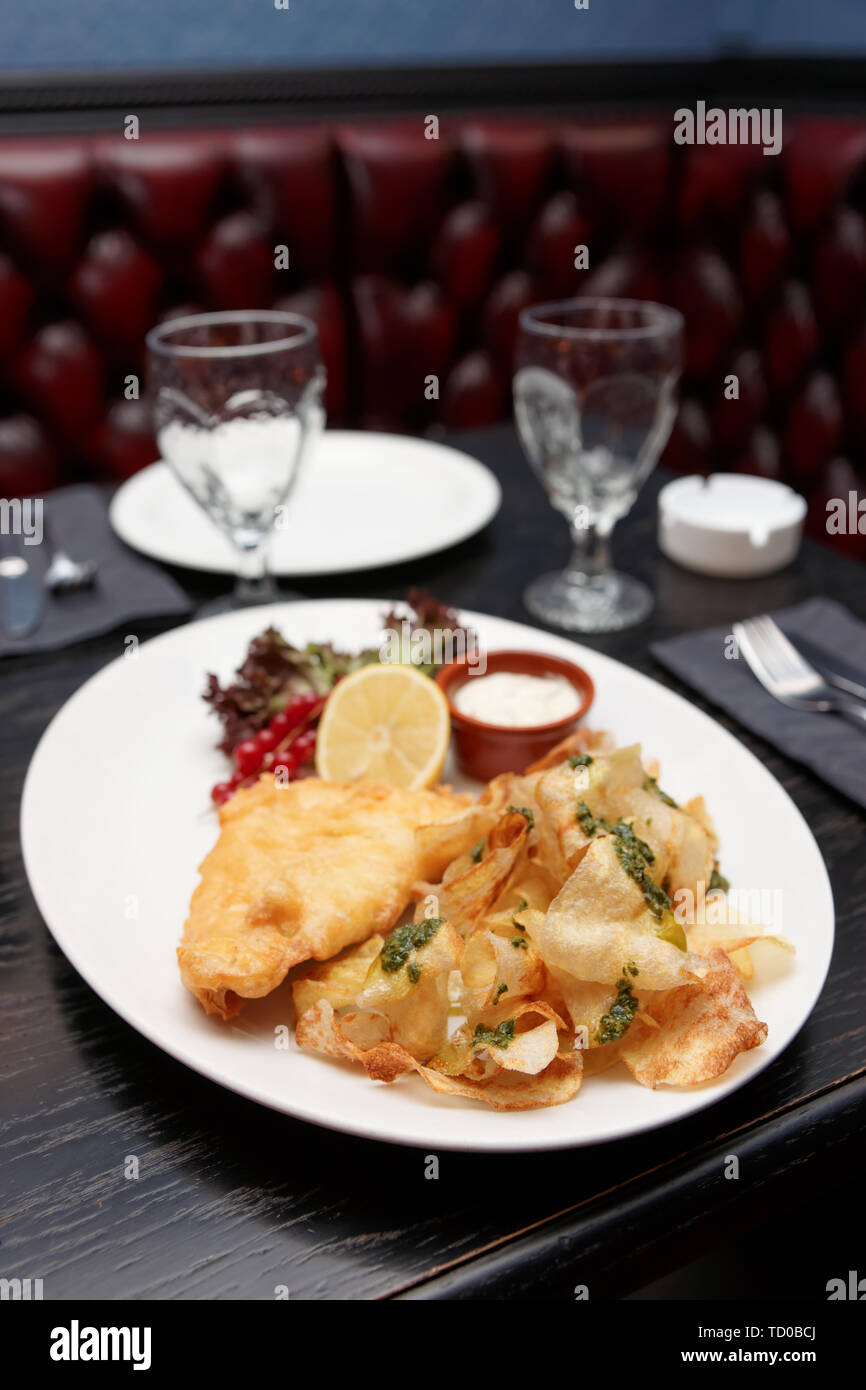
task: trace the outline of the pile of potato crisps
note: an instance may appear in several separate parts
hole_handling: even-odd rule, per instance
[[[674,906],[687,889],[694,901],[717,878],[718,841],[701,797],[679,807],[657,784],[658,768],[643,763],[639,745],[616,749],[607,735],[581,730],[525,773],[499,776],[461,817],[417,830],[420,861],[429,877],[415,885],[413,920],[303,970],[292,984],[299,1046],[362,1064],[371,1078],[389,1082],[414,1070],[437,1092],[468,1097],[505,1111],[558,1105],[575,1097],[584,1077],[622,1063],[644,1087],[697,1085],[722,1075],[737,1055],[766,1041],[767,1027],[757,1019],[742,982],[754,969],[749,949],[758,939],[791,950],[784,938],[765,936],[760,926],[728,918],[720,925],[684,924]]]

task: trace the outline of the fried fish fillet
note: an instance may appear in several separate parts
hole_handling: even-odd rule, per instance
[[[237,1013],[244,999],[262,997],[276,988],[295,964],[311,958],[326,960],[348,945],[391,930],[409,902],[412,883],[431,872],[417,828],[463,816],[470,798],[443,791],[407,791],[376,784],[335,784],[309,778],[282,787],[267,775],[251,788],[237,792],[220,810],[221,833],[217,843],[200,866],[201,881],[193,895],[178,958],[182,980],[209,1012],[228,1018]]]

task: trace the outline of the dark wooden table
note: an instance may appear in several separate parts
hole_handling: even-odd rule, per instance
[[[40,734],[61,703],[120,650],[116,634],[57,654],[5,660],[0,667],[0,957],[2,1058],[0,1276],[43,1278],[45,1298],[271,1299],[282,1284],[294,1298],[335,1299],[470,1297],[573,1298],[574,1285],[587,1284],[592,1298],[620,1297],[761,1218],[784,1211],[855,1173],[866,1125],[866,990],[864,817],[853,804],[749,734],[735,730],[782,782],[806,816],[829,866],[838,910],[837,944],[829,979],[811,1019],[780,1059],[740,1091],[692,1118],[638,1138],[585,1150],[523,1156],[441,1155],[439,1180],[427,1180],[423,1152],[344,1137],[273,1114],[200,1078],[136,1034],[93,994],[54,945],[31,899],[20,858],[16,820],[24,772]],[[529,473],[510,428],[453,440],[489,463],[505,485],[503,510],[481,537],[411,566],[302,585],[309,595],[400,596],[416,582],[455,604],[525,621],[520,594],[529,577],[566,560],[568,535]],[[866,619],[866,574],[825,548],[807,543],[795,567],[763,581],[726,583],[692,577],[659,557],[654,538],[655,478],[615,537],[618,561],[653,584],[659,603],[647,626],[590,644],[674,686],[649,655],[649,643],[660,636],[728,621],[820,594],[838,598]],[[829,1272],[803,1263],[802,1297],[823,1298]],[[177,575],[198,600],[221,591],[222,580]],[[725,1181],[724,1159],[739,1155],[741,1179]],[[140,1161],[140,1180],[126,1181],[123,1163],[132,1154]]]

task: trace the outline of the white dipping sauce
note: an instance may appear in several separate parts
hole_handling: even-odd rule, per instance
[[[578,714],[581,702],[573,685],[562,675],[537,676],[515,672],[501,671],[482,676],[471,676],[455,693],[451,702],[459,712],[483,722],[509,727],[530,727],[543,725]]]

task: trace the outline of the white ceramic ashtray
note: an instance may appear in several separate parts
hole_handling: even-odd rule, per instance
[[[664,555],[694,572],[719,577],[749,577],[769,574],[784,567],[794,559],[800,543],[807,507],[804,499],[787,485],[750,475],[713,474],[708,477],[690,475],[667,484],[659,493],[659,545]]]

